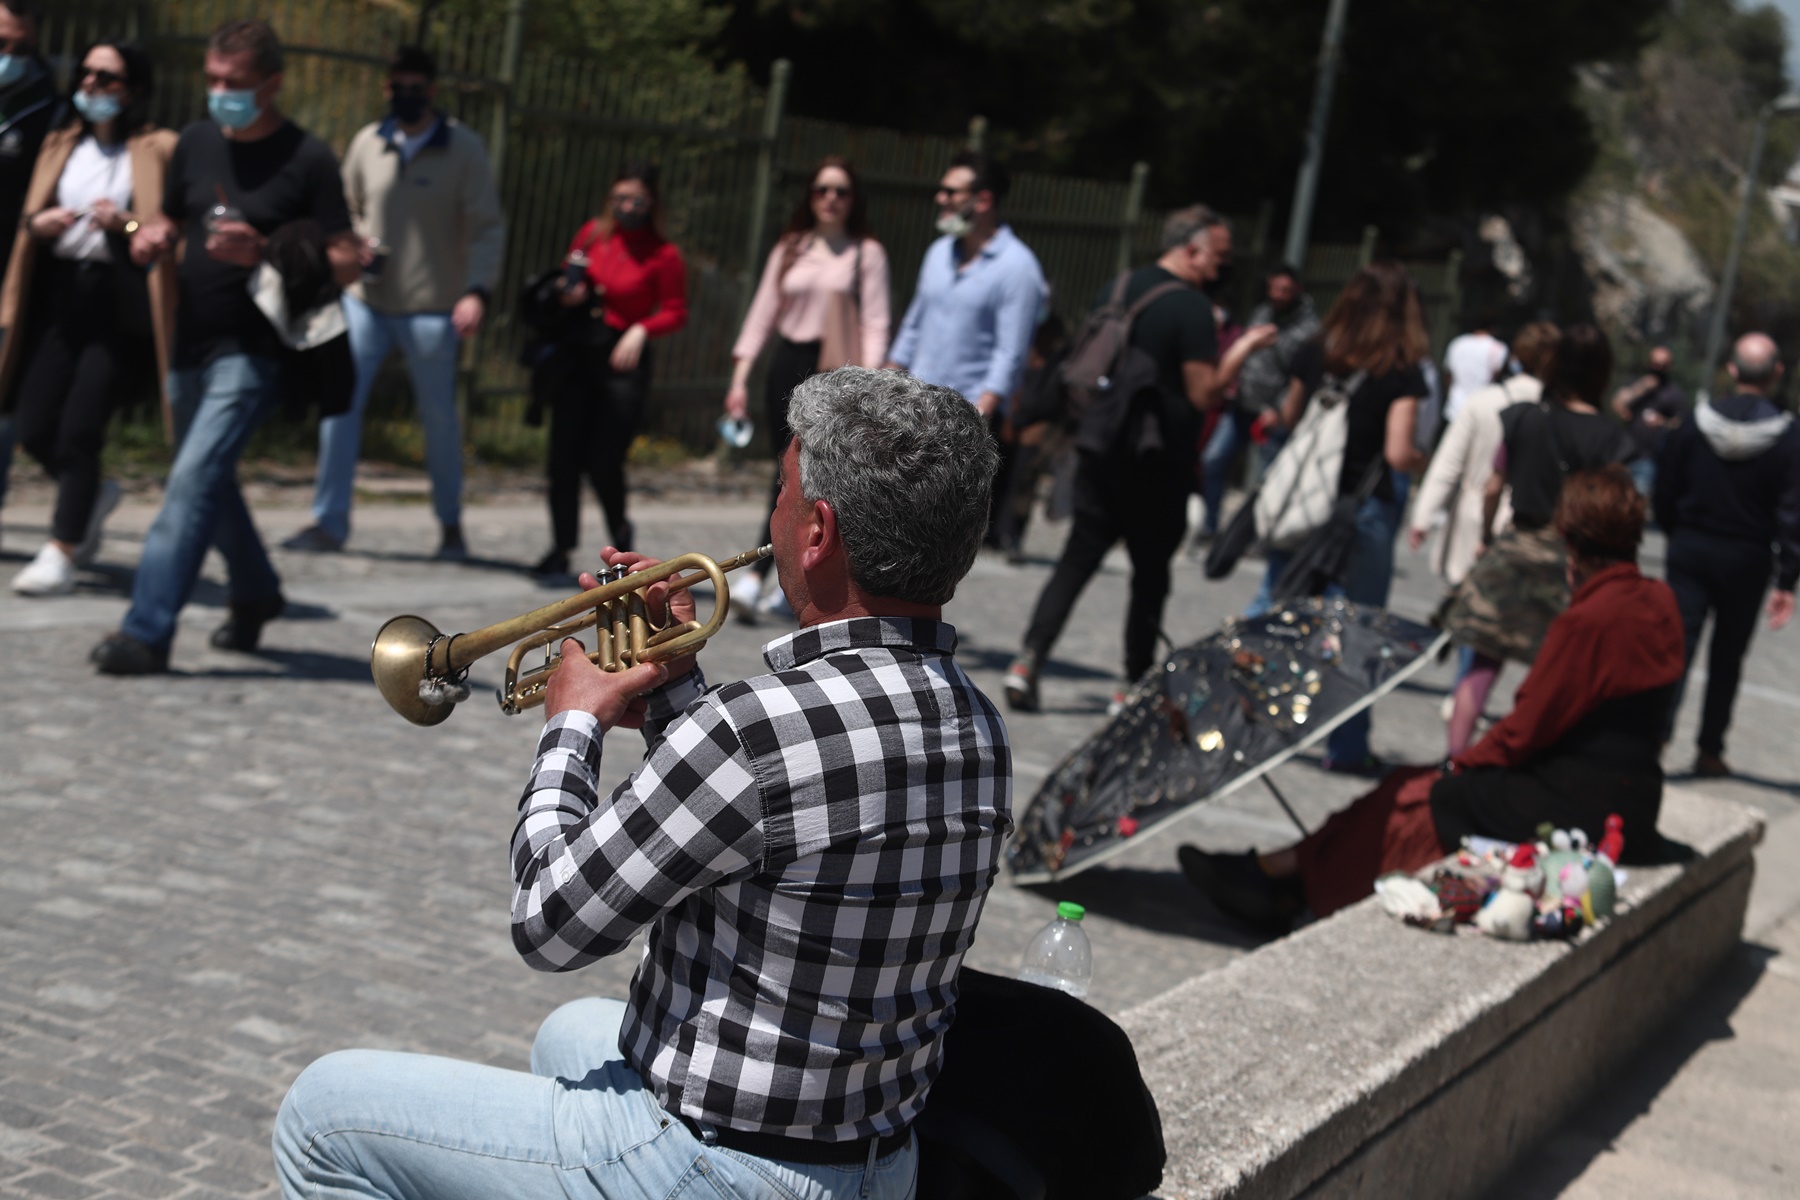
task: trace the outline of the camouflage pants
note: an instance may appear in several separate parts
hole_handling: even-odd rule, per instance
[[[1491,658],[1530,664],[1534,659],[1552,621],[1566,608],[1569,598],[1565,574],[1565,552],[1561,537],[1551,528],[1531,530],[1509,529],[1476,561],[1467,577],[1450,596],[1442,623],[1455,641]]]

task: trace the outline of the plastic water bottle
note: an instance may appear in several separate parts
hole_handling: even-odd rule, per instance
[[[1085,915],[1083,906],[1070,902],[1060,902],[1057,907],[1057,916],[1037,934],[1023,955],[1019,975],[1022,981],[1060,990],[1079,999],[1085,999],[1092,975],[1092,957],[1090,943],[1080,923]]]

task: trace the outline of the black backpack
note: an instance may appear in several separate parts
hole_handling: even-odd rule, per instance
[[[1132,271],[1119,274],[1106,301],[1087,316],[1058,372],[1066,399],[1065,412],[1076,433],[1076,448],[1102,453],[1111,450],[1139,393],[1159,386],[1157,362],[1149,353],[1130,344],[1130,331],[1137,317],[1154,301],[1187,285],[1173,279],[1150,288],[1127,308],[1123,300]]]

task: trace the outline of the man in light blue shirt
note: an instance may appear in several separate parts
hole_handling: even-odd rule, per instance
[[[1003,166],[979,152],[965,151],[953,159],[936,194],[940,237],[928,248],[921,265],[917,286],[889,355],[889,365],[904,368],[924,382],[956,389],[990,419],[1001,413],[1017,387],[1047,288],[1036,256],[999,220],[998,207],[1010,183]]]

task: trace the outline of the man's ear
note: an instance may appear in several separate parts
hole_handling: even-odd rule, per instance
[[[805,532],[805,540],[801,550],[800,563],[803,570],[812,571],[842,550],[835,514],[829,502],[820,499],[813,502]]]

